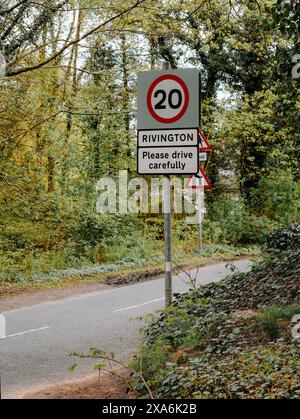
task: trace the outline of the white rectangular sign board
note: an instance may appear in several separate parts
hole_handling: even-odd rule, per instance
[[[207,161],[207,153],[205,152],[200,152],[199,155],[199,160],[200,162],[204,162]]]
[[[198,160],[199,154],[198,147],[154,147],[150,148],[138,148],[138,173],[146,175],[173,174],[171,175],[182,174],[193,174],[198,172],[199,168],[199,164]]]
[[[144,130],[138,131],[138,147],[164,147],[168,146],[172,147],[177,146],[197,146],[199,142],[199,133],[197,129],[182,129],[172,130]]]

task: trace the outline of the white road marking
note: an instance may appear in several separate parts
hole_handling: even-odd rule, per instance
[[[161,301],[165,299],[163,296],[162,298],[156,299],[143,303],[136,305],[123,308],[113,311],[113,313],[115,313],[129,310],[134,309],[138,307],[144,306],[155,302]]]
[[[6,339],[12,337],[23,335],[36,332],[41,331],[46,329],[50,329],[49,328],[47,325],[46,327],[38,328],[39,329],[34,329],[26,331],[13,334],[1,337],[0,338],[1,339]]]

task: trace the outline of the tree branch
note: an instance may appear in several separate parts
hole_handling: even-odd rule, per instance
[[[16,184],[10,183],[4,175],[0,174],[0,180],[4,180],[5,184],[8,186],[10,186],[16,188],[21,192],[28,196],[29,197],[33,196],[31,195],[18,185]]]
[[[22,44],[27,41],[33,39],[35,35],[42,26],[44,27],[50,20],[55,13],[60,10],[63,6],[67,4],[67,0],[63,0],[63,1],[56,5],[53,9],[43,11],[35,18],[31,28],[22,36],[18,38],[15,42],[10,44],[5,49],[5,54],[7,58],[15,52],[15,51],[19,49]]]
[[[54,54],[45,61],[33,66],[28,67],[14,71],[8,71],[5,77],[12,77],[31,71],[36,70],[46,65],[54,60],[61,55],[70,47],[77,44],[83,40],[87,38],[103,27],[133,10],[141,4],[147,0],[138,0],[134,5],[127,9],[108,19],[107,20],[91,30],[87,32],[78,39],[71,41],[62,47],[58,52]]]
[[[27,3],[30,1],[28,0],[22,0],[20,1],[10,8],[11,9],[3,10],[1,12],[1,6],[0,9],[0,16],[4,16],[12,12],[19,7],[25,3]]]
[[[113,358],[107,356],[95,355],[97,356],[88,355],[77,353],[75,352],[70,355],[75,356],[79,358],[100,359],[115,363],[123,367],[129,371],[133,374],[137,375],[140,378],[144,385],[151,399],[154,399],[152,392],[142,374],[134,370],[124,363]]]
[[[12,20],[10,24],[3,34],[1,36],[1,41],[5,40],[10,34],[15,26],[19,21],[27,7],[26,4],[23,4],[21,9],[20,9],[16,15]]]

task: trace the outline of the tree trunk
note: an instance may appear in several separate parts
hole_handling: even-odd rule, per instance
[[[54,184],[54,177],[55,159],[49,154],[48,153],[47,162],[47,179],[48,189],[48,193],[50,193],[54,192],[55,189]]]

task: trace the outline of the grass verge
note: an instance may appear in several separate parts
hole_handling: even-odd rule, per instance
[[[70,288],[81,285],[89,284],[102,283],[110,285],[122,285],[142,281],[154,276],[160,275],[164,273],[164,265],[163,256],[159,256],[152,260],[124,260],[114,264],[103,264],[87,266],[75,269],[55,270],[51,270],[47,273],[36,273],[32,275],[19,275],[9,281],[0,281],[1,298],[27,292],[33,292],[46,289],[65,288]],[[182,251],[175,254],[174,259],[177,265],[193,268],[204,266],[210,263],[225,261],[231,261],[244,258],[253,258],[260,253],[259,248],[239,248],[227,246],[205,245],[201,252],[188,254]]]

